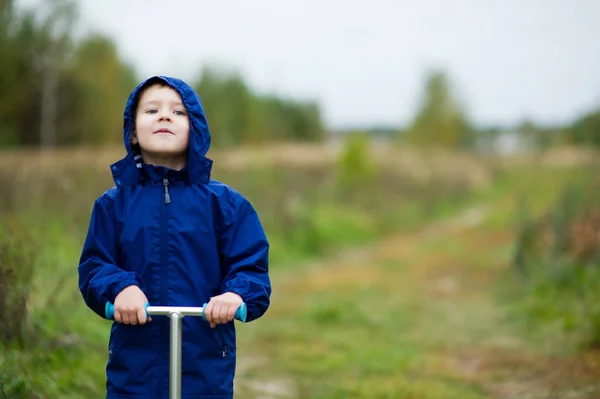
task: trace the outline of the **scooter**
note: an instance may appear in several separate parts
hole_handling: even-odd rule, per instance
[[[206,320],[203,309],[207,306],[207,302],[201,307],[156,306],[151,306],[146,302],[146,310],[147,316],[158,315],[164,315],[170,317],[170,364],[169,387],[169,399],[181,399],[181,379],[182,319],[186,316],[200,316]],[[243,302],[236,312],[234,318],[242,322],[246,322],[247,313],[246,304]],[[108,320],[114,320],[114,305],[108,301],[105,308],[105,315]]]

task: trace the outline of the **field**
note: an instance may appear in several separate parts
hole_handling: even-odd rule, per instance
[[[405,148],[370,148],[367,142],[358,140],[339,147],[284,145],[210,153],[215,162],[214,178],[233,185],[253,202],[261,215],[272,245],[273,305],[262,319],[239,327],[237,398],[294,398],[303,399],[368,398],[476,399],[483,398],[596,398],[600,396],[600,353],[592,346],[581,345],[584,328],[564,332],[553,319],[544,323],[532,317],[526,305],[533,302],[513,266],[524,209],[534,217],[545,214],[568,183],[579,182],[584,186],[598,177],[597,154],[576,149],[558,149],[530,156],[498,158],[433,151],[425,153]],[[107,165],[123,154],[118,150],[67,149],[60,153],[14,152],[0,154],[0,266],[5,284],[0,283],[0,331],[4,331],[0,359],[0,398],[57,398],[66,399],[102,397],[109,323],[96,317],[85,307],[77,289],[77,262],[93,199],[112,185]],[[541,299],[548,313],[566,299],[546,290]]]

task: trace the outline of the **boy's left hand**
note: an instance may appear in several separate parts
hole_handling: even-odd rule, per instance
[[[243,299],[237,294],[230,292],[225,293],[211,298],[211,299],[204,310],[204,316],[212,328],[216,327],[217,324],[225,324],[233,320],[236,312],[243,302]]]

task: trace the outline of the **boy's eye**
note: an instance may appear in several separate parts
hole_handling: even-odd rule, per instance
[[[148,114],[154,114],[158,113],[158,109],[154,108],[150,108],[145,111]],[[176,110],[174,111],[173,111],[176,115],[185,116],[186,114],[186,112],[182,110]]]

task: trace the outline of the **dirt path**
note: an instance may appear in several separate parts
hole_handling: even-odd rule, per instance
[[[534,398],[568,398],[583,399],[600,398],[600,356],[591,353],[571,358],[554,358],[543,354],[530,347],[504,320],[503,310],[491,295],[495,278],[506,266],[505,251],[512,239],[510,232],[479,228],[486,215],[487,206],[471,208],[453,218],[428,225],[416,232],[391,236],[372,245],[343,252],[337,258],[314,263],[291,273],[275,274],[274,281],[279,291],[296,300],[283,299],[275,301],[270,311],[275,317],[296,311],[303,295],[318,292],[347,290],[351,287],[369,285],[381,291],[402,291],[404,300],[418,305],[420,309],[414,323],[414,337],[409,338],[424,348],[424,353],[413,373],[445,380],[451,378],[479,388],[485,397],[501,399]],[[302,398],[292,378],[279,373],[275,376],[256,378],[251,371],[267,360],[263,358],[241,359],[237,381],[249,394],[241,397],[269,399],[284,398]],[[399,264],[406,265],[400,272],[396,271]],[[365,265],[369,266],[369,273],[365,274]]]

